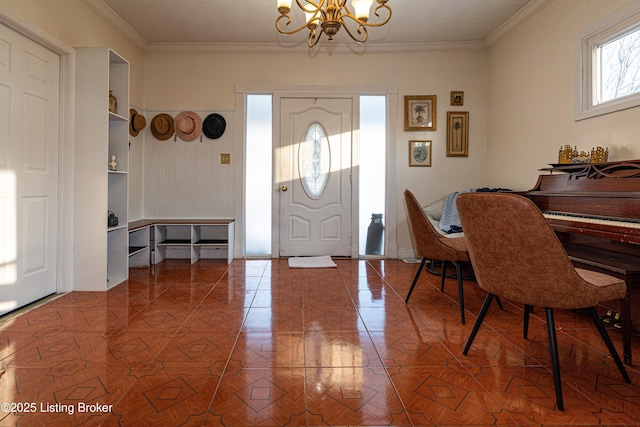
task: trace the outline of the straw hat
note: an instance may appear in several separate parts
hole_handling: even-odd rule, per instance
[[[137,136],[141,130],[145,128],[147,123],[146,122],[146,118],[138,113],[135,109],[131,108],[130,111],[129,124],[130,124],[129,128],[129,132],[131,136]]]
[[[191,141],[197,138],[202,133],[202,120],[199,115],[191,111],[183,111],[175,117],[174,123],[176,135],[181,139],[185,141]]]
[[[151,132],[156,139],[161,140],[166,140],[172,137],[174,133],[174,121],[173,117],[165,113],[161,113],[153,117],[150,127]]]

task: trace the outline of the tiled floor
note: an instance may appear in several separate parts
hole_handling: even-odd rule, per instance
[[[534,313],[528,340],[522,339],[522,310],[504,300],[505,311],[492,307],[468,356],[461,353],[485,294],[473,282],[464,282],[467,324],[461,326],[456,282],[450,278],[441,294],[438,277],[424,272],[408,306],[403,301],[417,265],[395,260],[336,260],[337,269],[289,269],[286,260],[235,260],[230,266],[218,261],[201,261],[193,265],[181,260],[170,260],[150,269],[132,269],[129,281],[106,292],[72,292],[19,316],[0,320],[0,358],[6,371],[0,380],[1,402],[0,425],[43,426],[95,425],[114,426],[291,426],[358,425],[431,426],[542,425],[549,426],[640,425],[640,371],[636,366],[628,368],[634,384],[625,384],[588,318],[581,314],[557,310],[556,317],[566,411],[557,411],[544,324],[539,310]],[[621,350],[620,332],[610,330],[616,347]],[[640,359],[638,339],[634,338],[636,359]]]

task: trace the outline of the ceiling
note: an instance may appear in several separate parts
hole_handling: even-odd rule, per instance
[[[275,28],[275,21],[279,14],[274,0],[84,0],[108,20],[126,33],[143,49],[179,44],[204,44],[237,46],[254,45],[289,47],[294,46],[306,46],[308,33],[304,31],[288,36],[279,34]],[[541,0],[389,0],[388,4],[393,11],[390,22],[383,27],[370,29],[367,45],[419,45],[439,43],[456,43],[483,42],[509,21],[526,14],[533,4],[548,3]],[[345,36],[345,31],[340,31],[332,42],[323,37],[319,44],[355,44]],[[294,21],[292,25],[301,26],[303,17],[299,16],[300,21]],[[371,15],[370,22],[375,21]]]

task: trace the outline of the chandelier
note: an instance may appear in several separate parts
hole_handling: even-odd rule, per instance
[[[306,21],[303,25],[292,30],[286,29],[292,21],[290,14],[293,0],[277,0],[278,11],[282,14],[275,20],[276,29],[282,34],[294,34],[306,28],[309,30],[308,43],[310,48],[317,44],[323,33],[331,40],[342,27],[355,42],[364,43],[368,37],[368,27],[379,27],[388,23],[393,12],[387,5],[388,0],[375,0],[377,4],[374,10],[374,15],[378,18],[378,22],[369,22],[369,13],[374,0],[352,0],[353,13],[347,4],[347,0],[294,0],[298,7],[305,13]],[[380,10],[384,10],[381,19]]]

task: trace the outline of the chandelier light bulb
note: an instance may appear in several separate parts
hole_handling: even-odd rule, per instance
[[[318,19],[314,19],[314,15],[318,13],[316,9],[310,4],[305,4],[303,8],[304,10],[306,22],[310,29],[311,28],[316,28],[319,22],[319,20]]]
[[[355,15],[357,19],[367,22],[369,17],[370,8],[373,3],[373,0],[352,0],[352,5],[355,11]]]
[[[280,12],[284,14],[289,12],[291,9],[292,0],[277,0],[277,7]]]

